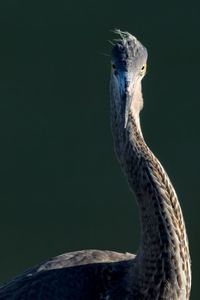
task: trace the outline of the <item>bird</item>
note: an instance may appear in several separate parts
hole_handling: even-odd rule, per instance
[[[127,252],[123,253],[105,250],[85,250],[67,253],[50,259],[30,269],[8,282],[0,285],[0,300],[107,300],[188,300],[190,296],[191,284],[191,266],[188,240],[181,207],[175,190],[164,168],[147,145],[144,139],[140,123],[140,113],[143,107],[142,80],[146,73],[148,55],[147,50],[135,36],[127,32],[115,30],[118,38],[113,41],[111,57],[110,100],[111,114],[111,127],[115,152],[121,168],[127,179],[129,187],[135,196],[139,211],[141,232],[139,245],[136,255]]]

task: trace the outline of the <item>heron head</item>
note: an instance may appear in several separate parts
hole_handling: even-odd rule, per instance
[[[143,103],[141,91],[141,81],[144,76],[146,72],[147,56],[147,51],[145,47],[133,36],[127,32],[121,32],[120,30],[114,31],[120,35],[120,39],[116,41],[115,45],[113,46],[111,58],[111,93],[112,101],[115,101],[115,106],[117,110],[120,114],[123,119],[124,127],[127,126],[130,109],[133,109],[139,115],[140,110],[142,109]]]

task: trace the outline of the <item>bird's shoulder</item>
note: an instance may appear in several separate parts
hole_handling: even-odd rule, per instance
[[[135,258],[135,255],[127,252],[125,253],[121,253],[113,251],[105,250],[95,250],[91,249],[93,250],[84,250],[66,253],[58,256],[54,257],[38,266],[34,271],[38,272],[46,270],[65,268],[90,264],[101,263],[108,263],[121,261],[133,259]]]
[[[83,251],[71,252],[57,256],[33,268],[28,270],[21,275],[0,287],[0,300],[25,299],[33,299],[37,300],[42,299],[66,299],[73,300],[77,299],[100,299],[96,297],[96,298],[92,295],[100,295],[105,288],[101,288],[101,283],[106,286],[112,284],[113,280],[117,282],[119,278],[124,275],[126,267],[125,264],[134,261],[135,255],[128,253],[120,253],[112,251],[90,250],[81,250]],[[14,295],[20,298],[13,298]]]

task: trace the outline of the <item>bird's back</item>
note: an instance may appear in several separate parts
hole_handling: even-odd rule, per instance
[[[127,279],[127,270],[133,267],[134,263],[134,255],[129,253],[120,253],[109,251],[88,250],[84,251],[72,252],[58,256],[34,268],[27,271],[22,275],[3,285],[0,289],[0,300],[58,300],[83,300],[122,299],[126,299],[126,293],[128,296],[128,290],[126,291],[123,287],[128,287],[127,283],[124,284]]]

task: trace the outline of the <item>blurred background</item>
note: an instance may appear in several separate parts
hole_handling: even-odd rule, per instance
[[[0,256],[0,281],[3,282],[13,277],[27,268],[48,258],[69,251],[90,248],[109,249],[120,251],[136,252],[139,241],[139,223],[137,206],[114,156],[109,117],[109,88],[110,58],[106,54],[110,54],[111,45],[107,42],[115,37],[110,29],[118,28],[129,31],[137,36],[149,50],[148,73],[143,82],[144,108],[141,117],[142,127],[146,141],[165,167],[178,193],[184,213],[189,238],[192,261],[193,283],[191,300],[199,299],[200,269],[200,219],[199,184],[200,153],[199,122],[200,97],[199,93],[200,79],[200,32],[199,3],[194,1],[109,1],[103,0],[96,2],[91,0],[81,1],[37,1],[4,0],[0,2],[0,233],[1,237]]]

